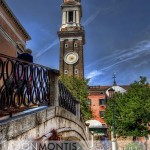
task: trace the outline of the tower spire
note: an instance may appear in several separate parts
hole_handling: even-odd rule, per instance
[[[70,2],[74,2],[72,1],[80,2],[82,0],[62,0],[65,2],[63,3]]]
[[[62,13],[62,22],[59,33],[58,34],[60,42],[60,73],[61,75],[77,77],[82,78],[84,78],[84,64],[83,47],[85,43],[85,34],[84,29],[81,24],[82,13],[82,9],[81,0],[63,0],[63,4],[61,5]]]
[[[116,73],[114,71],[113,75],[113,79],[114,79],[113,85],[116,86],[117,85],[116,80]]]

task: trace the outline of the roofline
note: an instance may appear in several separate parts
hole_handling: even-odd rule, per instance
[[[75,2],[66,2],[64,3],[63,1],[63,5],[62,3],[61,8],[66,7],[73,7],[71,6],[78,7],[76,6],[80,7],[81,11],[81,18],[83,14],[82,10],[82,6],[81,1],[79,2],[73,1]]]
[[[96,87],[94,88],[105,87],[112,87],[114,85],[97,85],[89,86],[91,85],[87,86],[92,88]],[[117,85],[120,86],[131,86],[129,85]]]
[[[31,37],[30,36],[25,29],[21,24],[20,22],[16,17],[7,4],[4,0],[0,0],[0,4],[5,10],[8,15],[12,18],[14,22],[17,26],[22,32],[27,39],[27,40],[31,40]]]
[[[100,86],[88,86],[89,90],[95,90],[93,91],[98,90],[103,90],[108,89],[114,86],[111,85],[103,86],[98,85]],[[131,85],[117,85],[119,86],[126,89],[131,87],[129,86]]]

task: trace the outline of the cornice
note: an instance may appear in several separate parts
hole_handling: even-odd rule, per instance
[[[79,30],[81,31],[58,31],[58,34],[59,38],[66,37],[77,37],[82,36],[83,38],[83,42],[85,45],[85,31],[83,30]]]
[[[4,0],[0,0],[0,6],[3,8],[10,18],[12,18],[13,21],[16,25],[22,32],[23,34],[27,39],[28,40],[32,39],[31,38],[27,32],[24,28],[19,21],[15,16],[8,6]]]
[[[65,2],[61,5],[80,5],[82,3],[75,1],[67,1],[69,2]]]
[[[16,43],[5,31],[1,26],[0,24],[0,32],[6,40],[10,42],[12,45],[16,47]]]

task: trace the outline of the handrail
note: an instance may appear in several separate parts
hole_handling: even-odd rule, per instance
[[[24,61],[2,54],[0,54],[0,114],[5,113],[10,113],[17,112],[21,110],[28,109],[26,108],[42,105],[48,105],[50,98],[49,84],[50,82],[49,72],[54,70],[47,67]]]
[[[0,59],[1,57],[11,59],[9,60],[19,61],[23,63],[31,64],[32,65],[40,67],[43,67],[49,70],[50,70],[55,73],[59,75],[59,71],[55,69],[49,68],[49,67],[38,64],[25,61],[14,57],[10,56],[0,53]]]
[[[80,117],[80,103],[63,84],[60,80],[59,82],[58,79],[59,71],[40,65],[28,62],[2,54],[0,54],[0,117],[4,115],[4,114],[8,114],[13,115],[11,114],[16,113],[30,108],[37,107],[42,105],[55,106],[60,106],[64,108],[79,117]],[[59,104],[57,105],[57,101]]]
[[[77,108],[77,104],[80,104],[80,102],[74,97],[73,96],[69,90],[61,83],[61,81],[58,82],[59,86],[59,106],[60,106],[66,109],[76,115],[77,115],[77,110],[80,110],[78,109]]]

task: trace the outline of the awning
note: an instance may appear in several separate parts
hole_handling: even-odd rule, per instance
[[[88,120],[85,122],[90,124],[89,127],[90,128],[103,128],[104,127],[102,123],[97,120]]]

